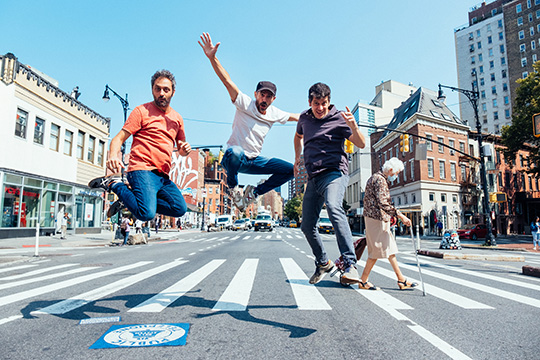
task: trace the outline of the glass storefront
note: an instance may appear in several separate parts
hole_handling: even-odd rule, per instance
[[[86,189],[28,176],[22,176],[0,171],[0,188],[2,192],[0,200],[0,207],[2,211],[2,216],[0,220],[0,228],[36,228],[39,221],[40,228],[53,229],[59,228],[59,220],[65,211],[69,214],[68,230],[73,230],[77,228],[101,228],[101,215],[103,204],[102,193]]]

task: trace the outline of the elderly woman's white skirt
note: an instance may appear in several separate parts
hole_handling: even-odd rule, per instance
[[[365,217],[366,229],[366,238],[368,253],[368,258],[375,259],[387,258],[392,255],[398,253],[398,248],[390,227],[390,222],[386,222]]]

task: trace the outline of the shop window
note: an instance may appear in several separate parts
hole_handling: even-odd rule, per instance
[[[20,186],[6,185],[4,186],[3,197],[2,220],[1,227],[17,227],[20,213],[21,205],[21,197],[20,199],[21,188]]]
[[[17,109],[16,122],[15,131],[15,135],[24,139],[26,138],[27,124],[28,117],[28,113],[20,109]]]
[[[42,189],[25,187],[23,191],[23,201],[21,205],[20,223],[20,227],[36,227],[38,217],[38,213],[41,191]]]
[[[40,227],[44,228],[48,228],[55,227],[55,207],[56,191],[48,190],[44,190],[42,197],[42,201],[40,219]]]

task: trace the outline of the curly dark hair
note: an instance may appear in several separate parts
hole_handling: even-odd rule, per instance
[[[172,84],[172,90],[175,91],[176,85],[176,81],[174,76],[170,71],[163,69],[159,70],[154,73],[151,79],[151,85],[153,89],[153,87],[156,80],[162,77],[164,77],[170,80]]]
[[[314,97],[315,98],[322,99],[326,97],[330,100],[331,91],[328,85],[320,82],[311,86],[309,90],[308,95],[309,101],[312,101]]]

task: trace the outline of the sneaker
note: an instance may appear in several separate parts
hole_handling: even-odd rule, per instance
[[[351,266],[347,267],[341,277],[341,282],[345,284],[355,284],[360,282],[359,275],[357,270],[353,265],[349,265]]]
[[[244,192],[243,199],[243,204],[244,208],[246,207],[257,200],[257,197],[254,192],[255,187],[251,185],[248,185],[245,190]]]
[[[236,186],[231,190],[229,191],[233,204],[241,211],[243,211],[243,195],[239,187],[240,186]]]
[[[124,205],[122,201],[118,200],[117,200],[110,206],[107,212],[107,217],[109,217],[109,218],[117,214],[120,210],[124,208]]]
[[[102,190],[110,192],[111,188],[115,183],[122,182],[122,177],[117,174],[113,174],[115,175],[111,175],[103,177],[96,178],[90,181],[88,184],[89,187],[95,189],[101,188]]]
[[[327,273],[331,272],[334,267],[334,263],[331,260],[327,260],[329,261],[324,265],[317,265],[315,272],[312,276],[309,281],[310,284],[316,284],[322,280]]]

